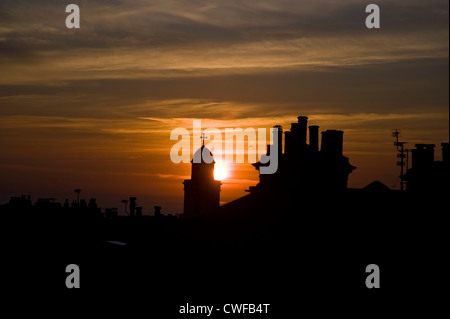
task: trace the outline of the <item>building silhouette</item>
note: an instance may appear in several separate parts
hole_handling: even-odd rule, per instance
[[[328,191],[341,191],[347,188],[348,175],[356,168],[349,163],[349,159],[343,155],[343,131],[335,130],[322,131],[322,142],[319,150],[319,126],[313,125],[309,127],[309,144],[307,144],[307,127],[308,117],[299,115],[297,123],[291,123],[291,130],[284,133],[285,137],[284,154],[282,151],[283,147],[282,140],[283,131],[281,126],[274,126],[278,131],[278,169],[276,173],[272,174],[259,174],[260,181],[256,187],[250,187],[249,192],[265,191],[289,193],[301,191],[305,192]],[[263,166],[269,164],[262,164],[259,162],[252,165],[258,170]],[[268,146],[267,154],[273,152],[273,145]]]
[[[449,177],[449,159],[448,155],[449,149],[449,143],[442,143],[442,161],[435,161],[434,156],[436,144],[415,144],[416,148],[412,150],[412,168],[408,169],[405,177],[406,183],[406,191],[414,193],[431,193],[441,193],[449,190],[448,175]]]
[[[191,179],[183,181],[184,187],[184,217],[193,217],[213,210],[218,208],[220,204],[220,194],[221,182],[214,180],[214,168],[215,164],[213,156],[209,149],[203,144],[201,148],[196,151],[191,162]]]
[[[318,126],[308,126],[307,117],[299,117],[285,136],[284,147],[278,148],[278,171],[270,175],[261,174],[258,185],[250,188],[249,194],[220,207],[220,181],[214,181],[214,157],[204,145],[193,154],[191,179],[184,181],[184,216],[196,218],[179,218],[161,213],[161,206],[154,206],[154,216],[143,215],[135,197],[129,197],[129,216],[119,216],[117,208],[108,208],[101,212],[95,199],[85,200],[77,198],[71,206],[67,199],[62,207],[49,198],[39,200],[33,205],[30,196],[11,197],[10,203],[0,206],[0,212],[4,233],[8,230],[7,254],[3,251],[3,264],[10,264],[16,273],[4,272],[15,284],[29,271],[30,264],[44,281],[40,286],[66,289],[64,268],[72,262],[82,267],[84,291],[103,291],[109,301],[126,291],[131,292],[134,306],[142,287],[152,287],[145,300],[153,300],[152,307],[160,305],[166,318],[167,310],[185,302],[192,292],[206,300],[213,295],[221,303],[229,297],[229,291],[242,294],[239,299],[244,300],[251,294],[257,300],[268,300],[287,309],[294,304],[296,308],[290,313],[275,318],[287,318],[298,309],[298,295],[287,289],[285,283],[302,288],[307,294],[333,290],[337,295],[350,291],[346,296],[364,295],[366,291],[364,271],[369,264],[376,263],[393,275],[383,277],[383,285],[393,288],[392,292],[417,291],[417,271],[425,273],[422,283],[441,282],[441,273],[436,270],[442,263],[447,224],[442,213],[447,198],[440,193],[436,197],[432,190],[448,189],[448,143],[443,144],[443,161],[434,161],[434,146],[418,144],[413,153],[413,166],[407,174],[408,191],[392,190],[378,180],[361,189],[347,188],[347,178],[355,168],[343,154],[343,131],[327,130],[320,134]],[[19,289],[30,287],[27,276]],[[367,300],[371,303],[375,294],[370,291]],[[277,144],[282,146],[283,135],[279,134]],[[275,126],[279,133],[283,133],[282,126]],[[414,267],[405,267],[413,259]],[[264,164],[256,163],[254,167],[258,169]],[[275,152],[272,144],[267,151]]]

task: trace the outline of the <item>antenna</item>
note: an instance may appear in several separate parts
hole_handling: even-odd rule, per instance
[[[394,145],[397,149],[398,152],[397,157],[400,160],[396,162],[398,167],[399,165],[401,169],[400,176],[400,187],[403,192],[404,188],[404,181],[405,183],[404,177],[405,155],[405,150],[406,152],[406,169],[408,169],[409,155],[409,150],[405,149],[404,148],[404,144],[408,143],[406,142],[401,142],[400,143],[399,138],[401,135],[401,130],[397,129],[393,129],[392,136],[393,137],[395,138]]]

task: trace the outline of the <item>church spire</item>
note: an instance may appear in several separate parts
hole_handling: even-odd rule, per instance
[[[184,181],[184,215],[187,217],[191,217],[200,214],[212,211],[220,206],[220,192],[221,182],[214,179],[214,170],[215,162],[211,151],[204,145],[204,141],[207,137],[203,133],[202,135],[203,145],[195,153],[191,162],[192,167],[191,178],[192,179]]]
[[[200,138],[202,139],[202,147],[206,146],[205,145],[205,139],[209,138],[205,135],[205,134],[204,132]]]

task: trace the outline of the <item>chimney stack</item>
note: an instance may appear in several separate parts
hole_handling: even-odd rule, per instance
[[[283,147],[282,143],[283,131],[282,126],[278,125],[274,126],[278,131],[278,137],[277,135],[278,145],[278,158],[280,158],[282,154],[282,147]]]
[[[328,130],[324,132],[322,132],[322,139],[321,152],[323,152],[333,156],[342,156],[343,154],[343,131],[333,130]]]
[[[283,134],[285,134],[285,145],[284,154],[286,155],[290,155],[292,152],[292,133],[291,131],[287,131]]]
[[[142,213],[143,207],[136,207],[136,217],[142,217],[143,214]]]
[[[434,152],[435,144],[416,144],[415,147],[417,148],[412,150],[412,167],[421,169],[426,167],[432,165],[432,164],[434,160]]]
[[[443,143],[441,144],[442,148],[442,161],[447,164],[449,163],[449,143]]]
[[[309,143],[311,151],[316,152],[319,150],[319,126],[313,125],[311,126],[309,126],[309,139],[310,143]]]
[[[129,199],[130,211],[130,215],[131,217],[135,216],[136,204],[136,199],[138,198],[134,197],[130,197]]]
[[[300,149],[304,150],[307,142],[307,127],[308,117],[304,116],[299,116],[298,119],[298,133],[300,145],[299,144]]]

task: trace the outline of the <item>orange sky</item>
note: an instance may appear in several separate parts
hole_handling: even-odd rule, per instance
[[[362,187],[377,179],[392,187],[398,187],[398,171],[391,133],[393,128],[401,128],[408,148],[417,143],[437,143],[436,159],[440,159],[440,143],[449,139],[448,96],[448,1],[377,1],[382,9],[382,29],[366,30],[364,7],[360,1],[259,1],[252,3],[234,0],[224,1],[126,1],[78,1],[81,11],[81,29],[66,30],[64,6],[50,1],[17,1],[0,2],[0,173],[0,203],[8,202],[9,196],[28,194],[38,197],[74,198],[73,188],[82,188],[81,198],[97,197],[101,207],[122,207],[119,200],[135,195],[147,214],[155,204],[162,206],[164,213],[181,213],[183,189],[181,182],[191,174],[189,164],[171,164],[169,152],[174,142],[169,139],[171,130],[177,127],[192,129],[192,119],[201,119],[203,128],[214,127],[268,128],[278,124],[288,129],[300,114],[309,116],[309,124],[321,126],[321,130],[344,129],[344,153],[357,168],[350,176],[349,187]],[[244,190],[257,182],[258,174],[251,165],[231,165],[229,178],[223,181],[221,200],[226,202],[246,194]]]

